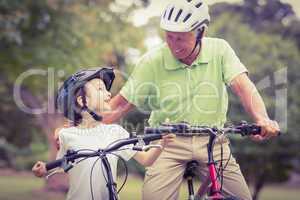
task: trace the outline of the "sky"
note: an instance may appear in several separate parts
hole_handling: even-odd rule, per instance
[[[147,24],[147,19],[154,16],[159,16],[162,11],[162,9],[172,0],[151,0],[151,4],[146,8],[148,9],[144,9],[136,11],[133,17],[134,23],[137,26],[144,25],[146,22]],[[293,8],[297,15],[300,16],[300,0],[280,0],[283,2],[289,3]],[[241,2],[241,0],[207,0],[205,1],[209,4],[211,4],[219,2],[228,2],[232,3],[237,2]]]

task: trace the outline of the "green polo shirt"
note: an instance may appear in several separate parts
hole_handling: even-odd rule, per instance
[[[240,61],[231,47],[225,40],[214,38],[203,38],[201,51],[197,59],[189,67],[176,59],[172,54],[166,43],[152,50],[144,55],[137,64],[133,72],[124,86],[119,93],[130,102],[139,108],[141,112],[151,111],[149,122],[150,126],[156,126],[165,121],[174,122],[180,122],[184,121],[194,125],[204,125],[222,127],[226,121],[226,116],[228,105],[228,96],[226,86],[238,75],[248,71]]]

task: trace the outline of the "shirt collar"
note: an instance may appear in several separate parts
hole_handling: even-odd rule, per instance
[[[165,69],[170,70],[174,70],[187,67],[187,65],[181,62],[174,57],[171,51],[166,43],[165,44],[163,49],[163,53],[164,65]],[[202,48],[197,58],[191,65],[191,67],[193,67],[209,63],[209,58],[207,50],[205,43],[205,40],[202,40]]]

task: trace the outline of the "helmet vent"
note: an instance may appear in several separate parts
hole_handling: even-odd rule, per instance
[[[163,17],[164,18],[165,18],[167,10],[165,10]]]
[[[193,27],[197,24],[198,24],[199,21],[196,22],[192,25],[190,26]]]
[[[170,20],[174,9],[174,6],[170,11],[169,13],[168,20]]]
[[[204,3],[201,2],[197,4],[196,3],[195,7],[198,8]]]
[[[175,22],[177,22],[183,10],[181,9],[180,9],[175,19]]]
[[[190,18],[192,14],[190,13],[188,14],[187,14],[183,21],[184,22],[185,22]]]

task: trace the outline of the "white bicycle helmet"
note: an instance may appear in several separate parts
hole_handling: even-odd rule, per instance
[[[177,32],[189,32],[194,30],[199,31],[207,28],[210,21],[210,18],[207,4],[202,1],[204,0],[172,0],[170,4],[166,7],[161,17],[160,27],[166,31]]]

